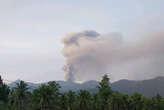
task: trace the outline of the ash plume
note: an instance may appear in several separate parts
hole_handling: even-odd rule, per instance
[[[111,73],[111,76],[112,80],[118,80],[123,78],[130,79],[142,79],[155,77],[161,75],[163,75],[164,71],[163,64],[164,66],[164,34],[163,32],[159,33],[151,33],[150,36],[145,37],[141,40],[134,42],[125,42],[123,39],[122,35],[119,33],[111,33],[107,35],[102,35],[98,33],[95,31],[91,31],[87,30],[89,31],[85,31],[74,33],[68,34],[63,38],[62,42],[64,43],[64,47],[62,51],[62,53],[66,59],[66,64],[63,68],[70,68],[68,69],[64,69],[67,73],[66,77],[70,80],[74,80],[74,78],[78,80],[80,80],[99,79],[103,74],[107,73]],[[74,69],[69,69],[72,68]]]
[[[63,70],[67,73],[65,77],[66,80],[70,82],[74,82],[75,78],[74,80],[73,70],[74,72],[73,67],[74,66],[67,64],[65,64],[63,68]]]

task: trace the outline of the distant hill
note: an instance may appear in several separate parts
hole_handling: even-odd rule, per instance
[[[111,86],[112,90],[121,92],[122,93],[128,94],[130,95],[136,92],[141,93],[142,95],[150,97],[156,95],[158,93],[164,96],[164,77],[157,77],[157,78],[146,80],[139,81],[127,80],[120,80],[111,84]],[[64,81],[57,81],[58,85],[59,83],[61,87],[60,90],[62,92],[66,92],[70,90],[77,91],[79,91],[81,89],[85,89],[93,93],[97,91],[98,82],[93,80],[89,81],[88,81],[81,84],[72,82]],[[28,85],[30,89],[30,91],[34,90],[34,89],[39,87],[42,84],[38,84],[27,82],[26,82]],[[8,85],[11,89],[12,88],[16,86],[16,82],[17,83],[21,81],[19,80],[13,82]]]
[[[125,93],[130,95],[136,92],[141,93],[142,95],[150,97],[156,95],[158,93],[162,95],[163,97],[164,95],[164,77],[157,77],[157,78],[146,80],[139,81],[123,80],[118,81],[113,83],[112,85],[112,89],[118,91],[122,93]]]

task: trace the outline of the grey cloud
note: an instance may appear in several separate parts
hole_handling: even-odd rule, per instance
[[[100,33],[98,33],[94,31],[86,31],[88,30],[77,33],[72,33],[67,35],[67,37],[64,37],[62,41],[63,41],[63,43],[68,45],[74,43],[78,43],[78,41],[81,37],[90,38],[94,38],[100,35],[98,34]]]
[[[73,67],[72,74],[73,72],[74,78],[78,80],[97,79],[106,73],[111,73],[111,78],[114,78],[111,80],[117,80],[123,78],[138,79],[142,79],[149,78],[161,75],[163,75],[164,70],[162,66],[163,64],[164,66],[164,34],[163,32],[159,33],[152,33],[148,36],[143,38],[142,40],[134,42],[127,42],[123,41],[123,37],[118,33],[112,33],[107,35],[93,34],[85,34],[85,32],[90,33],[98,33],[94,31],[83,31],[83,32],[68,34],[64,37],[63,44],[64,42],[64,47],[62,51],[63,54],[66,58],[66,64],[67,66],[72,65]],[[66,74],[69,74],[69,70],[68,73]]]

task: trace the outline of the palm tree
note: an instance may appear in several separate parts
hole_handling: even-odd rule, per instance
[[[151,105],[153,109],[162,110],[164,109],[164,100],[160,94],[155,95],[157,96],[152,97],[152,105]]]
[[[78,104],[79,110],[90,110],[91,106],[91,96],[89,92],[85,90],[80,90],[79,94],[78,95]]]
[[[101,101],[97,93],[93,94],[92,95],[92,110],[100,110],[100,101]]]
[[[136,94],[133,94],[133,96],[131,96],[132,101],[131,105],[132,103],[132,110],[142,110],[142,109],[144,106],[144,99],[142,95],[138,93],[134,93]]]
[[[67,94],[67,98],[68,102],[67,100],[68,104],[68,110],[74,110],[75,108],[75,103],[76,99],[75,96],[76,98],[75,92],[71,91],[70,90]]]
[[[0,110],[7,110],[8,107],[7,102],[8,104],[8,95],[10,91],[9,87],[5,84],[4,84],[2,79],[0,75]]]
[[[10,91],[9,87],[5,84],[4,84],[2,79],[0,75],[0,100],[4,102],[5,103],[9,102],[8,101],[8,95]]]
[[[101,110],[109,110],[109,102],[108,104],[111,94],[112,96],[112,90],[111,89],[109,80],[110,80],[107,75],[104,75],[103,78],[99,84],[98,88],[99,92],[98,90],[99,97],[101,101],[100,100],[101,106]]]
[[[122,94],[122,99],[121,97],[122,101],[121,99],[122,105],[124,110],[131,110],[131,105],[130,101],[131,103],[131,98],[127,95]]]
[[[57,105],[58,98],[59,92],[58,93],[59,85],[55,82],[49,82],[48,85],[44,84],[42,84],[39,88],[34,90],[33,95],[34,98],[33,99],[34,103],[35,101],[34,106],[38,107],[38,109],[43,110],[52,110],[56,108],[56,109],[58,108]]]
[[[59,108],[61,108],[58,110],[68,110],[69,106],[68,108],[68,102],[67,95],[68,94],[65,93],[61,94],[60,99],[60,104],[59,102],[60,106]]]
[[[9,95],[9,102],[13,110],[26,110],[27,106],[26,108],[27,102],[26,104],[27,100],[27,96],[28,92],[27,91],[28,89],[27,84],[24,83],[24,81],[19,81],[21,82],[16,84],[17,86],[11,90],[10,94]]]

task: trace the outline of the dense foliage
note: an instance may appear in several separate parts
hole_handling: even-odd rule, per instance
[[[5,85],[0,76],[0,110],[164,110],[164,98],[163,98],[158,94],[155,96],[151,98],[145,97],[138,93],[136,93],[131,96],[114,91],[111,90],[108,76],[106,75],[105,75],[102,80],[99,84],[97,93],[92,94],[86,90],[81,90],[77,92],[70,91],[66,93],[60,93],[59,88],[61,87],[55,82],[50,82],[47,84],[43,84],[38,88],[31,92],[28,91],[28,86],[22,81],[18,82],[16,87],[11,89],[11,90]]]

